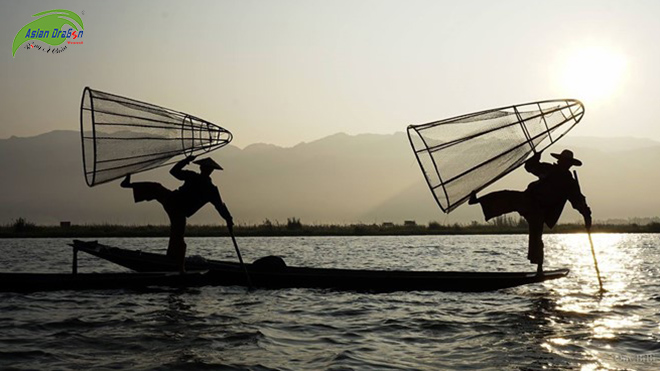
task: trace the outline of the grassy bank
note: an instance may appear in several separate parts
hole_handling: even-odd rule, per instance
[[[239,225],[234,228],[236,236],[374,236],[397,235],[449,235],[472,234],[527,234],[527,226],[522,223],[489,223],[485,224],[473,223],[465,225],[458,224],[444,225],[434,222],[424,225],[409,223],[405,225],[388,224],[315,225],[306,225],[295,219],[285,224]],[[169,225],[154,225],[132,226],[102,224],[98,225],[42,226],[20,220],[11,224],[0,227],[0,238],[23,238],[27,237],[44,238],[64,237],[71,238],[112,237],[167,237],[169,233]],[[660,223],[651,223],[646,225],[628,224],[595,224],[591,230],[596,233],[660,233]],[[220,237],[229,235],[226,227],[219,225],[189,225],[186,231],[187,237]],[[546,233],[584,233],[584,226],[580,224],[561,224],[550,230],[546,228]]]

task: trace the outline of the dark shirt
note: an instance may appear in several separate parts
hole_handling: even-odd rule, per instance
[[[180,211],[184,213],[187,217],[191,216],[207,203],[213,204],[216,209],[223,218],[228,221],[232,219],[232,217],[222,200],[218,189],[212,182],[211,178],[195,172],[182,169],[189,163],[185,160],[177,163],[170,171],[171,175],[180,180],[184,181],[183,185],[172,193]]]
[[[577,182],[573,177],[569,170],[556,164],[545,163],[539,162],[541,155],[535,155],[525,163],[525,169],[540,179],[529,184],[526,191],[530,194],[534,202],[540,209],[543,214],[545,223],[552,228],[557,222],[563,210],[566,201],[570,201],[573,208],[577,210],[585,217],[591,213],[585,198],[581,193]]]

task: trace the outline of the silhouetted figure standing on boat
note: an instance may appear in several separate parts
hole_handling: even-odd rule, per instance
[[[225,220],[229,229],[233,229],[233,220],[231,214],[222,200],[219,191],[210,178],[211,172],[224,169],[211,158],[205,158],[193,162],[200,166],[200,173],[182,169],[193,161],[196,156],[190,156],[174,165],[170,172],[172,176],[184,182],[182,186],[173,192],[157,182],[139,182],[131,183],[129,174],[120,185],[125,188],[132,188],[135,202],[155,200],[162,204],[170,220],[170,236],[167,253],[169,257],[176,260],[181,272],[185,272],[185,263],[186,245],[184,238],[186,219],[191,216],[207,203],[211,203]]]
[[[537,153],[525,162],[525,170],[539,178],[539,179],[529,184],[524,192],[508,190],[493,192],[478,198],[474,192],[470,197],[469,204],[480,204],[486,220],[511,212],[517,212],[527,221],[529,228],[529,237],[528,258],[532,264],[538,264],[538,273],[542,272],[542,266],[544,257],[542,236],[544,223],[551,228],[555,227],[567,200],[584,218],[588,230],[591,226],[591,211],[579,189],[579,185],[572,175],[569,169],[573,166],[581,166],[582,162],[574,158],[573,151],[565,150],[558,154],[550,154],[558,160],[555,164],[540,162],[541,153]]]

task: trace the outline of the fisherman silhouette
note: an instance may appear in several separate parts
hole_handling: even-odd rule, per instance
[[[568,170],[573,166],[581,166],[582,162],[574,158],[573,152],[566,149],[559,154],[551,153],[558,161],[554,164],[540,162],[541,153],[537,153],[525,162],[525,170],[539,178],[539,179],[529,184],[525,191],[516,191],[506,190],[493,192],[477,198],[475,191],[471,194],[468,204],[480,204],[486,220],[511,212],[517,212],[527,221],[529,229],[529,235],[528,258],[532,264],[538,264],[537,272],[541,274],[544,257],[542,236],[544,223],[551,229],[555,226],[562,212],[566,201],[570,201],[572,207],[581,213],[584,218],[587,229],[591,227],[591,211],[580,191],[579,185]]]
[[[173,191],[156,182],[139,182],[131,183],[130,174],[121,182],[121,187],[133,189],[134,202],[157,200],[163,206],[170,220],[170,237],[167,252],[167,256],[176,261],[181,273],[185,272],[185,263],[186,245],[184,238],[186,219],[191,216],[207,203],[212,203],[220,215],[226,220],[227,226],[231,232],[233,228],[233,218],[223,201],[217,188],[212,182],[210,175],[215,170],[223,170],[221,166],[209,157],[193,162],[200,166],[200,173],[182,169],[195,160],[196,156],[190,156],[175,164],[170,171],[170,174],[185,183],[181,187]]]

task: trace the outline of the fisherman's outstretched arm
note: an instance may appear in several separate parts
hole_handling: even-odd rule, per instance
[[[184,167],[194,160],[197,156],[188,156],[174,165],[170,171],[171,175],[180,180],[185,181],[190,175],[194,175],[195,173],[191,171],[183,170]]]
[[[211,202],[214,206],[218,212],[225,220],[229,229],[233,227],[233,218],[226,205],[222,200],[219,192],[216,187],[216,189],[213,196]]]
[[[579,187],[576,182],[572,188],[568,199],[574,209],[576,209],[584,218],[587,229],[591,229],[592,219],[592,214],[591,210],[586,201],[586,197],[580,192]]]

